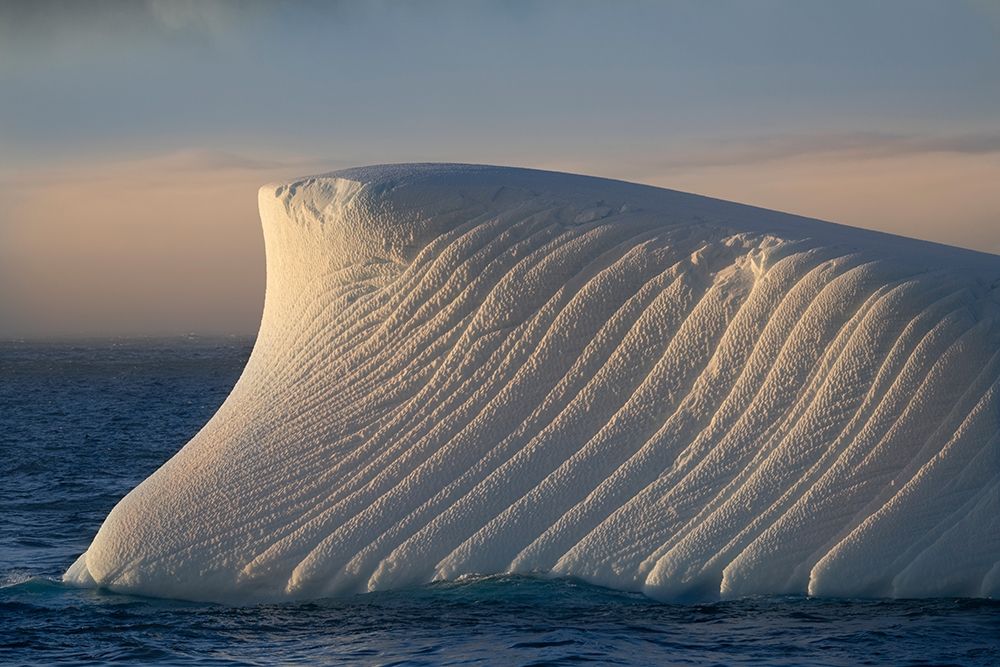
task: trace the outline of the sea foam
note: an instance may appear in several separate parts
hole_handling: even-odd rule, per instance
[[[1000,258],[657,188],[566,174],[469,165],[395,165],[355,169],[263,187],[258,195],[267,251],[267,291],[259,337],[243,375],[219,411],[189,443],[113,508],[90,547],[64,576],[67,581],[156,596],[228,601],[309,598],[391,588],[472,574],[545,572],[669,599],[784,593],[866,596],[996,596],[1000,589]]]

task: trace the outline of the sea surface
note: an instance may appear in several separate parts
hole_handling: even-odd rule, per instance
[[[957,599],[911,600],[827,600],[798,597],[761,597],[707,604],[666,604],[577,582],[521,577],[492,577],[333,600],[240,607],[142,598],[63,586],[59,576],[83,551],[116,501],[184,444],[216,410],[239,375],[253,342],[246,339],[190,339],[0,344],[0,664],[142,664],[577,665],[753,664],[758,665],[1000,665],[1000,601]]]

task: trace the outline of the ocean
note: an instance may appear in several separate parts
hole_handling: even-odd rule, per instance
[[[236,380],[251,350],[250,340],[193,338],[0,344],[0,664],[154,664],[567,665],[580,663],[634,665],[856,665],[1000,665],[1000,601],[966,599],[862,600],[761,597],[703,604],[667,604],[578,582],[537,577],[489,577],[337,599],[243,607],[151,599],[61,585],[59,576],[88,545],[104,517],[119,499],[185,443],[215,411]]]

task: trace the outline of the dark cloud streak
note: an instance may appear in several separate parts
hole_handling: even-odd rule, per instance
[[[0,4],[0,55],[19,64],[45,63],[65,52],[91,55],[100,51],[117,54],[139,47],[149,47],[157,43],[214,45],[239,39],[254,28],[293,14],[310,19],[340,17],[343,3],[338,0],[323,2],[315,0],[4,0]]]
[[[985,132],[935,136],[913,135],[884,132],[857,132],[853,133],[797,135],[775,135],[709,144],[659,164],[666,169],[681,168],[743,165],[804,157],[818,157],[854,159],[883,158],[934,153],[948,153],[970,155],[984,155],[1000,153],[1000,132]]]

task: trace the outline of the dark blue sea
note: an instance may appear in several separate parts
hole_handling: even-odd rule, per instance
[[[316,602],[238,607],[141,598],[62,586],[58,577],[86,547],[115,502],[183,445],[222,403],[250,353],[250,339],[189,339],[0,344],[0,664],[147,664],[572,665],[586,663],[601,665],[857,665],[1000,665],[1000,602],[981,600],[823,600],[798,597],[762,597],[710,604],[665,604],[576,582],[516,577],[499,577]]]

